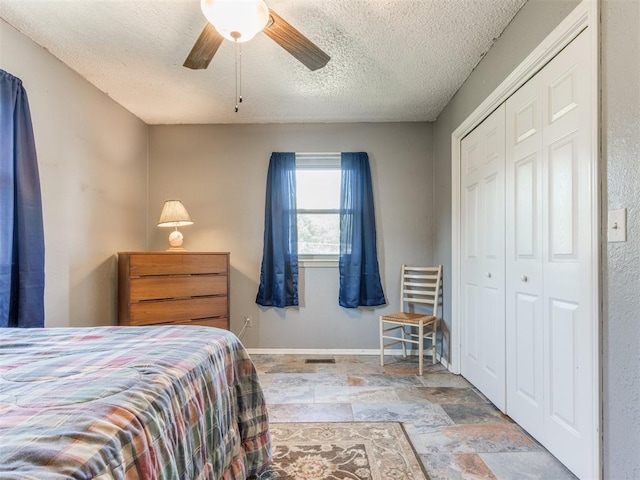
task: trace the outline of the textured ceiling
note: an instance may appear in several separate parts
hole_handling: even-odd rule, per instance
[[[224,42],[206,71],[192,71],[181,66],[206,22],[200,10],[199,0],[0,0],[0,17],[49,51],[119,103],[149,124],[214,123],[372,122],[433,121],[526,0],[266,0],[269,6],[331,56],[328,66],[315,72],[310,71],[261,32],[242,47],[242,91],[244,99],[239,112],[235,114],[234,47],[229,41]]]

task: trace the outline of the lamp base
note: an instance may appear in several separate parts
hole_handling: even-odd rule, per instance
[[[186,250],[182,247],[183,241],[183,234],[176,229],[177,230],[171,232],[168,238],[169,243],[171,247],[166,251],[182,251]]]
[[[182,247],[173,247],[173,246],[165,250],[168,252],[182,252],[186,251],[186,249]]]

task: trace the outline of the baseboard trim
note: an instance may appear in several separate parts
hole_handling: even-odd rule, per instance
[[[246,348],[246,351],[251,355],[285,355],[289,354],[294,355],[341,355],[348,356],[365,355],[380,356],[380,349],[314,349],[274,348]],[[385,356],[402,356],[402,349],[385,349]],[[448,368],[448,363],[442,359],[440,355],[436,354],[436,360]]]
[[[451,365],[450,363],[439,354],[437,352],[436,357],[437,362],[441,364],[448,370],[455,374],[456,373],[452,372]]]
[[[380,355],[380,349],[331,349],[279,348],[246,348],[246,350],[249,354],[262,355],[278,355],[285,354],[308,355]],[[396,353],[389,353],[389,350],[385,351],[385,355],[402,355],[402,351],[400,350]]]

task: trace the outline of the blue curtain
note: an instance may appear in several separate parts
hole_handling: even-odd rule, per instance
[[[381,305],[386,303],[380,279],[376,242],[376,234],[372,184],[368,156],[365,152],[349,153],[341,153],[341,168],[342,172],[340,212],[340,246],[339,269],[340,278],[339,303],[342,307],[351,308]]]
[[[271,157],[268,172],[265,208],[265,218],[263,254],[259,288],[256,303],[265,306],[285,307],[298,305],[298,274],[296,191],[296,170],[295,153],[274,152]]]
[[[19,79],[0,69],[0,327],[44,327],[44,239],[40,188],[36,152],[27,95]]]

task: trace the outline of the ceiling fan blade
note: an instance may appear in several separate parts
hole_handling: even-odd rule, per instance
[[[206,69],[224,39],[208,21],[185,61],[183,66],[192,69]]]
[[[267,35],[312,71],[322,68],[328,63],[331,57],[323,51],[277,14],[270,8],[270,22],[263,31]]]

